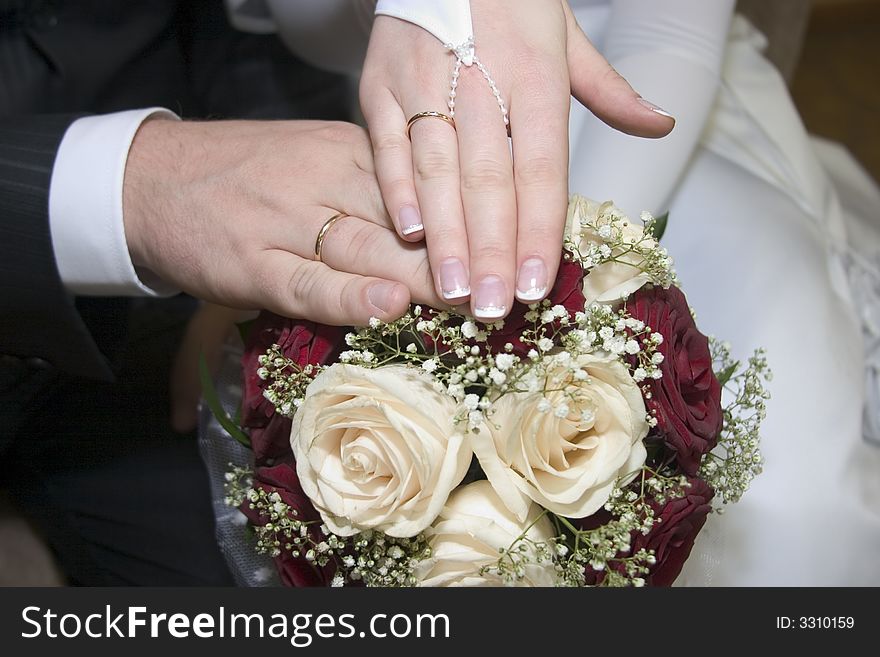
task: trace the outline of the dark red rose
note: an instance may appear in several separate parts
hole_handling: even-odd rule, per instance
[[[320,516],[302,489],[293,462],[286,462],[270,467],[256,468],[254,476],[254,487],[263,489],[268,493],[277,492],[284,503],[297,511],[296,519],[315,522],[310,527],[310,534],[315,541],[324,540],[319,528]],[[310,563],[302,557],[294,557],[288,550],[282,550],[281,554],[274,559],[284,586],[297,587],[314,587],[329,586],[335,572],[332,562],[323,568]],[[252,509],[247,500],[240,506],[241,510],[253,525],[262,526],[269,520]]]
[[[562,260],[558,272],[555,284],[547,298],[555,305],[562,305],[572,314],[584,310],[585,298],[582,291],[584,274],[583,268],[579,264],[569,261]],[[532,347],[521,342],[520,337],[524,330],[531,326],[531,322],[527,322],[524,316],[528,311],[528,306],[519,302],[515,302],[510,314],[504,319],[504,326],[502,330],[493,332],[488,341],[496,354],[504,351],[504,344],[511,343],[514,347],[513,353],[524,356]]]
[[[714,496],[714,490],[700,478],[688,478],[690,484],[683,497],[669,500],[663,506],[651,501],[656,520],[647,536],[637,531],[632,533],[630,554],[636,554],[640,549],[653,550],[656,561],[645,578],[646,584],[650,586],[670,586],[678,576],[691,551],[696,537],[704,525],[711,508],[711,501]],[[602,510],[593,516],[574,522],[584,529],[593,529],[609,521],[613,517],[607,512]],[[587,583],[593,585],[600,583],[604,577],[604,571],[597,571],[587,566],[585,573]],[[621,564],[611,566],[621,573],[625,573],[625,567]]]
[[[274,413],[265,425],[251,428],[249,432],[255,463],[259,465],[265,464],[269,460],[277,459],[291,454],[290,436],[292,425],[292,420],[282,415]]]
[[[713,372],[708,340],[697,328],[689,310],[685,296],[678,288],[672,287],[667,290],[657,287],[639,289],[627,303],[627,308],[632,315],[662,335],[664,339],[659,348],[665,359],[660,366],[663,378],[650,381],[651,398],[645,400],[648,410],[656,413],[657,430],[668,448],[674,451],[680,468],[688,475],[695,475],[703,455],[715,447],[722,425],[721,388]]]
[[[278,344],[285,355],[301,366],[309,364],[324,364],[332,361],[343,350],[346,328],[329,326],[303,320],[289,319],[264,311],[257,318],[249,331],[242,359],[244,382],[242,406],[242,425],[249,428],[265,427],[274,413],[274,406],[263,397],[265,382],[256,374],[259,367],[258,359],[272,344]]]
[[[647,584],[653,586],[670,586],[678,576],[691,551],[696,537],[704,525],[711,508],[711,501],[714,495],[713,489],[700,478],[689,478],[690,487],[686,489],[685,496],[668,501],[661,509],[655,508],[656,517],[660,519],[660,523],[655,523],[648,535],[636,534],[633,541],[633,552],[643,549],[654,550],[656,561],[646,579]]]

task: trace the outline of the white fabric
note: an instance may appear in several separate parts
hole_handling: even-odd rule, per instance
[[[392,16],[416,24],[432,34],[444,44],[460,46],[472,39],[473,35],[469,0],[378,0],[376,14]],[[473,62],[467,58],[462,59],[467,66]]]
[[[585,7],[572,3],[580,24],[596,46],[602,49],[612,65],[647,99],[674,115],[677,120],[675,130],[666,138],[650,141],[613,131],[578,103],[573,103],[571,117],[571,189],[593,198],[612,198],[634,217],[643,209],[661,214],[699,138],[714,101],[722,63],[725,40],[734,0],[699,2],[691,0],[667,0],[647,11],[641,0],[618,0],[610,3],[590,3]],[[604,159],[594,156],[598,153],[614,153],[614,161],[626,165],[630,175],[622,178],[618,166],[608,167]]]
[[[49,198],[49,223],[56,263],[64,286],[71,294],[89,296],[162,296],[177,292],[146,272],[141,272],[142,280],[132,263],[126,242],[123,220],[123,187],[125,167],[131,143],[142,122],[153,116],[178,117],[169,111],[161,108],[150,108],[82,118],[76,121],[68,128],[60,145],[52,173]]]
[[[846,230],[847,248],[838,249],[850,284],[856,309],[861,319],[866,359],[865,376],[867,401],[863,419],[864,438],[880,447],[880,188],[841,145],[814,137],[811,141],[817,157],[829,177],[838,196],[842,222]]]
[[[711,517],[678,583],[702,585],[880,585],[880,564],[875,557],[880,541],[880,450],[862,439],[864,351],[846,277],[851,250],[847,241],[847,214],[793,107],[781,77],[759,53],[763,40],[743,19],[734,20],[725,40],[724,28],[732,3],[676,0],[676,8],[647,0],[572,1],[578,20],[599,47],[643,95],[675,114],[678,121],[672,136],[655,143],[611,134],[588,113],[576,109],[572,121],[571,189],[614,200],[630,212],[645,208],[671,210],[665,244],[676,259],[676,266],[702,329],[731,341],[739,358],[764,345],[775,374],[763,438],[766,467],[742,500],[720,517]],[[866,226],[878,227],[877,205],[849,203],[850,216],[861,208]],[[880,254],[880,238],[864,229],[861,242],[866,253]],[[866,195],[877,187],[862,179],[859,186]],[[723,43],[723,61],[714,54]]]

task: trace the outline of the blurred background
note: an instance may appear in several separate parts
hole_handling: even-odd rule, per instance
[[[739,3],[753,9],[756,25],[765,16],[773,23],[768,54],[787,77],[796,104],[810,133],[843,143],[876,180],[880,180],[880,68],[880,0],[751,0]],[[784,16],[774,19],[773,11],[783,12],[784,5],[791,13],[788,25]]]
[[[787,80],[796,104],[810,133],[843,143],[876,180],[880,181],[880,88],[878,81],[880,65],[880,0],[739,0],[739,11],[767,35],[769,43],[766,54]],[[0,586],[45,586],[64,585],[64,578],[40,538],[8,502],[0,489]]]

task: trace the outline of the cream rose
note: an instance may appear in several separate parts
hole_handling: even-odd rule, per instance
[[[638,244],[647,249],[657,247],[654,238],[645,238],[643,228],[629,221],[611,202],[599,203],[580,196],[574,196],[570,202],[567,219],[566,233],[585,255],[593,244],[598,247],[606,243],[596,230],[609,230],[609,235],[618,234],[629,246]],[[635,292],[652,279],[639,268],[643,259],[639,254],[628,252],[626,248],[618,247],[611,251],[617,260],[602,263],[593,267],[584,279],[583,290],[587,307],[593,302],[611,304]]]
[[[507,549],[532,525],[525,534],[531,542],[525,541],[523,577],[513,582],[519,586],[554,586],[556,579],[553,562],[545,557],[539,561],[534,543],[549,544],[554,537],[553,525],[546,515],[538,519],[543,509],[530,503],[525,521],[518,521],[506,507],[489,483],[483,480],[455,489],[435,522],[426,532],[433,554],[432,558],[418,566],[415,573],[421,587],[498,586],[506,584],[501,577],[491,572],[480,575],[481,568],[498,563],[500,549]]]
[[[587,517],[601,508],[608,499],[616,480],[638,470],[644,463],[646,452],[642,441],[648,431],[645,407],[641,392],[624,365],[614,357],[585,354],[573,359],[565,355],[550,356],[544,393],[516,393],[503,396],[493,405],[494,413],[481,431],[470,439],[474,450],[490,482],[509,509],[520,519],[527,517],[528,507],[522,495],[559,515],[575,518]]]
[[[391,366],[372,369],[335,363],[309,384],[303,403],[294,416],[291,443],[302,487],[331,531],[340,535],[352,535],[366,529],[375,529],[396,537],[412,537],[428,527],[438,515],[451,491],[461,482],[470,464],[472,453],[461,431],[451,423],[457,408],[453,400],[435,391],[427,375],[407,366]]]

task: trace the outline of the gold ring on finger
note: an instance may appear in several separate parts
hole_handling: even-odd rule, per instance
[[[416,114],[409,118],[406,125],[406,135],[411,141],[411,130],[413,125],[421,119],[430,118],[439,119],[447,123],[455,130],[455,122],[453,118],[443,113],[435,111],[424,111]]]
[[[339,212],[327,220],[322,226],[319,231],[316,239],[314,252],[316,261],[322,262],[322,249],[325,237],[334,224],[341,219],[350,216],[347,213]]]

